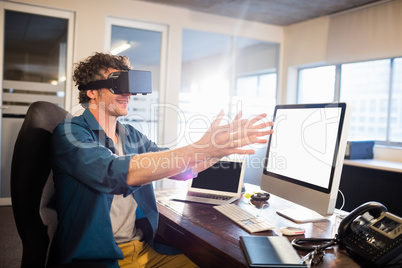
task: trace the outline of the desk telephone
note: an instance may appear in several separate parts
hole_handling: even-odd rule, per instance
[[[322,250],[334,244],[339,244],[345,246],[349,254],[354,258],[358,258],[364,261],[377,266],[392,265],[402,262],[402,218],[388,212],[387,208],[383,205],[377,202],[368,202],[358,207],[348,214],[342,221],[339,226],[337,236],[333,239],[295,239],[292,243],[297,249]],[[301,245],[303,243],[307,243],[312,241],[324,241],[326,242],[318,246],[312,247]]]
[[[339,226],[337,238],[341,244],[345,246],[348,251],[352,256],[357,255],[370,262],[380,266],[392,262],[396,262],[402,259],[402,219],[388,212],[386,207],[379,203],[375,202],[369,202],[360,206],[354,210],[347,216],[343,220]]]

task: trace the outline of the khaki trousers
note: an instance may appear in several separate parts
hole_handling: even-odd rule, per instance
[[[118,263],[121,268],[138,268],[153,267],[178,268],[180,267],[187,268],[199,267],[183,254],[175,255],[167,255],[161,254],[157,252],[144,241],[133,240],[133,241],[123,244],[118,245],[122,251],[124,256],[124,260],[119,260]]]

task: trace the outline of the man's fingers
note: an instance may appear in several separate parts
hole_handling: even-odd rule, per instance
[[[222,109],[218,115],[217,115],[216,119],[212,122],[211,127],[212,128],[217,127],[219,126],[221,121],[224,116],[224,112]]]
[[[236,121],[237,120],[241,119],[242,115],[242,111],[238,111],[240,112],[236,115],[234,120]]]
[[[243,128],[262,128],[270,126],[274,125],[273,124],[273,122],[265,122],[267,121],[262,119],[265,119],[267,116],[266,112],[250,119],[241,119],[236,116],[237,120],[235,119],[230,125],[234,132],[236,131],[240,131]],[[261,123],[256,126],[253,125],[260,121],[266,121],[262,123]]]
[[[248,138],[250,139],[253,137],[259,137],[271,135],[274,131],[273,129],[267,129],[263,130],[259,129],[255,128],[257,129],[246,129],[239,132],[236,132],[232,133],[231,138],[234,140],[239,140],[244,138]],[[266,128],[265,126],[263,129]]]
[[[266,122],[256,125],[252,126],[257,129],[262,129],[273,126],[274,124],[274,122],[270,121],[271,122]]]
[[[267,114],[266,113],[262,113],[262,114],[256,116],[251,119],[250,120],[251,124],[253,125],[257,122],[267,117]]]

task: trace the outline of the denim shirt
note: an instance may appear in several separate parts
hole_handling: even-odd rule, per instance
[[[123,144],[125,156],[115,156],[113,142],[105,133],[90,111],[87,108],[81,116],[68,119],[56,127],[53,133],[51,154],[53,175],[56,193],[56,208],[59,222],[54,241],[54,249],[59,263],[68,263],[76,261],[101,261],[118,268],[117,259],[123,259],[123,254],[114,240],[110,216],[110,210],[114,194],[133,195],[138,204],[137,219],[146,217],[149,222],[150,230],[144,232],[144,240],[153,248],[163,254],[180,254],[176,249],[166,246],[153,243],[158,223],[158,212],[152,184],[143,185],[138,187],[129,186],[126,181],[130,160],[133,155],[166,149],[158,146],[130,125],[118,124],[117,132]]]

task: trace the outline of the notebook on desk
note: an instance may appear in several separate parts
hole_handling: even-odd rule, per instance
[[[199,173],[198,176],[191,181],[187,192],[173,197],[172,199],[178,201],[196,202],[214,205],[218,205],[227,204],[235,201],[241,196],[245,167],[245,160],[232,160],[221,160],[209,168]]]
[[[250,267],[256,267],[295,268],[302,267],[306,268],[309,267],[305,264],[302,264],[299,255],[289,242],[287,238],[283,236],[240,236],[240,244],[243,250]]]

